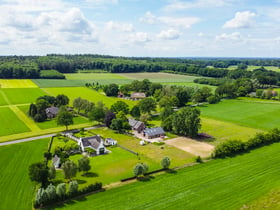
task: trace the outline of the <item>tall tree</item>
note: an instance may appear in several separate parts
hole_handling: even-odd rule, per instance
[[[88,172],[91,168],[90,161],[88,157],[84,156],[78,160],[78,165],[79,171],[82,171],[88,173]]]
[[[110,110],[114,112],[114,113],[118,113],[118,112],[122,111],[126,114],[130,113],[129,112],[129,106],[123,101],[118,101],[116,102],[112,105]]]
[[[68,192],[70,196],[76,195],[78,192],[78,183],[75,179],[73,182],[72,180],[69,184],[69,188]]]
[[[173,127],[173,132],[176,134],[188,136],[193,137],[197,136],[198,132],[199,129],[201,125],[200,122],[200,110],[199,110],[195,108],[187,107],[185,107],[173,115],[172,125]]]
[[[73,114],[67,111],[68,110],[64,107],[60,107],[57,117],[57,125],[62,125],[66,126],[66,130],[68,130],[68,126],[74,124],[73,118]]]
[[[136,106],[133,106],[130,112],[131,116],[137,119],[139,119],[140,115],[141,115],[139,106],[138,105],[134,105]]]
[[[104,108],[103,108],[99,106],[95,106],[97,107],[93,107],[93,108],[89,113],[89,119],[92,121],[97,121],[101,123],[105,122],[104,121],[105,116],[105,112]]]
[[[171,163],[170,158],[168,157],[164,157],[161,161],[161,166],[165,169],[169,168],[169,167]]]
[[[107,127],[111,127],[110,126],[112,122],[112,120],[116,118],[116,116],[114,112],[108,111],[107,113],[106,111],[105,118],[105,123]]]
[[[76,164],[72,161],[71,160],[67,160],[62,166],[62,167],[64,174],[65,179],[70,179],[76,176],[78,168]]]
[[[66,195],[66,184],[65,183],[61,183],[57,185],[56,189],[56,193],[59,198],[64,198]]]
[[[55,104],[57,107],[64,106],[69,104],[69,99],[66,95],[60,94],[56,96],[56,99],[55,102],[56,100]]]
[[[139,107],[142,113],[147,113],[151,114],[151,111],[155,111],[156,109],[156,102],[153,98],[149,97],[148,98],[142,99],[139,103]]]
[[[119,88],[117,84],[111,84],[104,86],[104,91],[107,96],[118,96],[119,90]]]
[[[33,181],[39,182],[43,185],[41,186],[46,186],[46,185],[48,181],[49,174],[49,170],[45,163],[43,162],[40,162],[32,164],[29,167],[29,176],[32,182]]]

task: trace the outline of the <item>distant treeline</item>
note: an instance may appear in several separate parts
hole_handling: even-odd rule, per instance
[[[189,74],[218,78],[227,77],[236,79],[237,78],[251,77],[252,73],[250,71],[246,71],[247,65],[264,66],[276,66],[280,67],[280,59],[244,59],[206,58],[160,58],[138,57],[118,57],[102,55],[91,55],[87,54],[83,55],[63,55],[52,54],[45,56],[0,56],[0,78],[40,78],[40,70],[55,70],[61,73],[74,73],[78,71],[93,69],[100,69],[108,72],[115,73],[142,72],[153,72],[166,71],[174,73]],[[277,81],[269,81],[270,84],[276,84],[280,75],[279,73],[272,72],[271,72],[265,76],[276,77]],[[233,71],[226,69],[226,68],[232,65],[237,65],[237,70]],[[273,78],[264,78],[265,82]],[[53,77],[48,75],[48,79]],[[266,71],[263,67],[262,71]]]

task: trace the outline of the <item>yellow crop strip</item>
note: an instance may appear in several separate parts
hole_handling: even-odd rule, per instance
[[[28,79],[0,79],[0,88],[36,88],[38,87],[32,80]]]

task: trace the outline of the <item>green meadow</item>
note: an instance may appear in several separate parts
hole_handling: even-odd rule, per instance
[[[109,107],[114,103],[117,101],[121,100],[125,102],[131,107],[137,103],[134,101],[116,98],[117,97],[108,97],[104,94],[100,92],[98,92],[89,88],[83,87],[66,87],[64,88],[44,88],[43,90],[47,93],[55,96],[59,94],[63,94],[67,95],[70,99],[70,105],[71,105],[74,99],[80,97],[84,99],[86,99],[95,103],[99,101],[103,101],[104,104]]]
[[[40,89],[38,88],[6,88],[1,90],[3,91],[3,92],[6,96],[8,100],[9,104],[25,104],[35,102],[36,99],[41,96],[46,95],[46,93]]]
[[[94,204],[94,209],[203,209],[228,210],[241,208],[245,204],[259,198],[273,189],[280,186],[279,174],[280,160],[280,144],[278,143],[258,149],[249,153],[232,158],[214,160],[209,162],[182,169],[172,173],[156,176],[148,182],[137,182],[120,187],[111,189],[104,192],[92,195],[76,200],[72,200],[67,203],[54,206],[47,209],[92,209]]]
[[[34,193],[34,184],[30,180],[28,176],[28,168],[30,164],[43,160],[43,153],[47,148],[49,139],[43,139],[45,140],[40,140],[5,146],[1,146],[0,149],[1,158],[0,159],[0,176],[1,180],[0,185],[0,194],[1,200],[0,205],[0,209],[7,210],[9,209],[14,210],[20,209],[23,210],[28,210],[32,209],[32,201]]]
[[[0,136],[4,136],[14,134],[30,131],[30,129],[26,126],[24,122],[20,120],[14,112],[8,107],[0,107],[0,117],[1,121],[0,132]]]
[[[280,103],[278,103],[267,101],[261,101],[256,100],[252,101],[248,100],[224,100],[219,103],[211,105],[211,104],[199,107],[201,111],[201,115],[204,117],[211,118],[222,121],[229,122],[242,126],[249,127],[257,129],[265,130],[269,130],[273,128],[279,127],[280,119]]]

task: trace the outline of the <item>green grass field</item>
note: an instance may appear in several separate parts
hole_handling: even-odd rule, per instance
[[[122,149],[118,147],[108,148],[111,152],[111,153],[102,156],[90,157],[90,161],[92,169],[90,170],[88,175],[84,176],[82,171],[78,173],[76,179],[80,183],[79,187],[82,188],[89,184],[93,184],[96,182],[101,182],[104,184],[108,184],[120,181],[122,179],[134,176],[133,171],[134,166],[139,162],[144,162],[149,165],[150,170],[160,169],[160,164],[152,160],[147,158],[143,158],[139,161],[137,156]],[[57,171],[57,181],[62,180],[68,182],[64,178],[62,171]],[[77,163],[79,159],[83,156],[81,155],[70,156],[70,159]]]
[[[172,160],[171,167],[180,166],[194,161],[194,155],[166,144],[162,146],[154,145],[155,144],[150,144],[143,146],[142,147],[139,143],[140,140],[132,136],[123,135],[115,132],[107,128],[100,128],[102,129],[97,129],[93,130],[94,133],[100,135],[104,138],[112,138],[117,140],[119,144],[131,150],[140,154],[140,157],[145,159],[147,158],[155,161],[159,164],[163,157],[167,156],[171,158]]]
[[[268,130],[274,128],[279,127],[280,119],[280,103],[261,101],[237,100],[225,100],[217,104],[209,105],[202,107],[198,107],[201,111],[201,115],[204,117],[216,119],[222,121],[230,122],[239,125],[252,128],[259,129]]]
[[[47,148],[48,143],[49,139],[35,141],[5,146],[1,146],[0,149],[1,158],[0,159],[0,194],[1,200],[0,205],[0,209],[4,210],[9,209],[14,210],[19,209],[24,210],[28,210],[32,209],[32,202],[34,190],[34,186],[29,179],[28,174],[28,168],[30,164],[43,160],[43,153]]]
[[[280,186],[279,172],[280,162],[280,144],[277,143],[234,158],[214,160],[209,162],[180,170],[175,173],[157,176],[149,182],[138,182],[113,189],[76,200],[71,200],[70,202],[48,209],[92,209],[94,204],[94,209],[206,209],[225,210],[237,209],[245,204],[254,200],[271,191],[270,190]]]
[[[264,66],[265,69],[275,71],[280,71],[280,68],[276,66]],[[249,65],[247,69],[247,70],[252,71],[255,69],[261,68],[261,66],[259,66]],[[233,65],[228,67],[229,70],[233,70],[237,69],[237,65]]]
[[[0,90],[0,106],[4,105],[8,105],[8,100],[6,96],[2,90],[1,88]]]
[[[6,107],[0,107],[0,117],[1,121],[0,132],[0,136],[4,136],[14,134],[30,131],[30,129],[26,126],[24,122],[20,120],[17,116],[10,108]]]
[[[10,104],[25,104],[35,102],[36,99],[41,96],[45,95],[47,94],[40,89],[38,88],[8,88],[6,89],[2,89],[3,92],[6,96]]]
[[[202,119],[201,117],[201,124],[202,126],[200,132],[206,133],[214,137],[213,141],[212,139],[208,140],[208,143],[215,145],[215,146],[225,141],[235,139],[246,141],[250,138],[254,136],[255,136],[255,134],[259,132],[263,132],[262,130],[248,127],[241,126],[230,122],[222,121],[203,117]],[[204,140],[207,141],[207,139]]]
[[[101,93],[85,87],[67,87],[63,88],[44,88],[43,90],[51,95],[65,94],[66,95],[70,98],[70,105],[71,105],[74,99],[80,97],[84,99],[86,99],[93,102],[103,101],[104,104],[109,107],[114,103],[117,101],[121,100],[128,104],[131,107],[137,103],[137,102],[129,100],[119,99],[115,97],[108,97]]]
[[[37,85],[36,84],[31,81],[33,80],[25,79],[0,79],[0,87],[3,88],[37,88]]]

